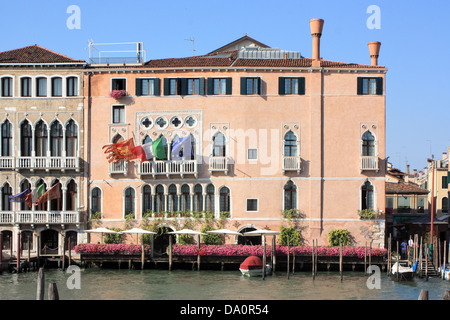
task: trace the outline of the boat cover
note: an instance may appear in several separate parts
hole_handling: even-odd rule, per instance
[[[240,268],[240,269],[249,270],[257,269],[261,269],[263,265],[262,259],[256,256],[249,256],[241,263]]]

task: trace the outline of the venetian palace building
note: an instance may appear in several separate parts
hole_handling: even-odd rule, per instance
[[[384,247],[384,219],[362,220],[358,214],[363,209],[385,210],[385,75],[388,69],[378,65],[380,42],[369,43],[371,64],[359,64],[328,61],[321,58],[320,48],[323,20],[313,18],[311,22],[312,58],[305,58],[298,52],[275,49],[246,36],[204,55],[144,61],[140,43],[135,61],[121,61],[106,58],[90,59],[88,64],[72,60],[48,69],[40,66],[9,66],[1,59],[0,78],[12,77],[13,97],[0,97],[2,129],[1,185],[12,188],[11,194],[19,193],[25,180],[35,188],[40,178],[50,187],[58,178],[65,196],[62,213],[74,212],[67,209],[73,184],[77,187],[77,224],[40,224],[33,226],[38,233],[50,229],[73,228],[79,231],[78,242],[87,240],[81,213],[98,217],[103,226],[124,228],[125,222],[138,226],[145,221],[165,230],[177,230],[187,226],[188,215],[204,214],[213,216],[226,228],[242,232],[262,228],[278,230],[287,224],[285,213],[294,210],[299,213],[297,222],[307,245],[317,238],[320,245],[326,245],[329,231],[336,229],[347,229],[357,245],[364,245],[368,235],[374,240],[374,246]],[[52,168],[52,126],[55,122],[62,126],[61,161],[66,161],[74,153],[67,151],[68,125],[77,124],[77,168]],[[124,160],[109,163],[103,146],[130,140],[138,147],[150,143],[162,146],[153,158]],[[21,168],[22,157],[38,158],[38,130],[40,121],[45,122],[49,143],[43,157],[50,163],[47,168]],[[21,78],[28,75],[34,87],[41,75],[47,79],[47,97],[37,97],[35,86],[30,97],[21,97]],[[21,133],[24,122],[30,124],[33,144],[30,155],[22,153]],[[17,221],[9,224],[1,220],[1,230],[33,230],[31,226]],[[62,97],[52,97],[51,81],[56,75],[62,78]],[[11,208],[2,204],[2,216],[6,211],[14,213],[16,218],[23,212],[37,214],[15,203]],[[71,76],[76,77],[80,96],[73,97],[66,94]],[[11,127],[11,140],[6,140],[5,125]],[[11,141],[9,154],[3,151],[5,141]],[[238,243],[240,238],[232,238],[227,242]],[[182,154],[177,150],[181,139]],[[123,95],[111,96],[112,91]]]

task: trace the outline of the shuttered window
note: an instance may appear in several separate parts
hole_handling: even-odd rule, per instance
[[[360,95],[383,95],[383,78],[381,77],[358,77],[357,80],[357,94]]]
[[[305,78],[303,77],[280,77],[279,80],[279,94],[282,95],[304,95],[305,93]]]

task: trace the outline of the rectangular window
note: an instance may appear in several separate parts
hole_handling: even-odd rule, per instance
[[[228,77],[223,77],[225,78],[208,78],[207,81],[207,94],[210,95],[231,95],[232,91],[231,92],[232,84],[232,78]]]
[[[47,95],[47,78],[42,78],[42,77],[36,79],[36,95],[39,97],[46,97]]]
[[[142,95],[153,95],[155,94],[155,90],[154,79],[143,79],[141,80],[142,86]]]
[[[411,197],[403,196],[399,196],[398,199],[398,213],[410,213],[411,205]]]
[[[52,78],[51,83],[52,81],[52,96],[55,97],[61,97],[62,95],[62,78]]]
[[[112,79],[111,86],[111,90],[126,90],[126,79]]]
[[[257,160],[257,149],[248,149],[248,160]]]
[[[23,78],[21,78],[21,96],[24,97],[31,97],[31,78],[27,77]]]
[[[179,79],[169,79],[169,95],[178,95],[179,93]]]
[[[12,97],[12,93],[13,79],[10,77],[5,77],[1,79],[1,96],[4,97]]]
[[[385,207],[386,214],[393,214],[394,204],[394,197],[390,196],[386,196],[386,209]]]
[[[200,79],[187,79],[187,95],[199,95],[200,93]]]
[[[376,77],[372,78],[366,77],[358,77],[357,84],[357,94],[360,95],[383,95],[383,78],[381,77]]]
[[[125,121],[125,106],[121,105],[116,105],[114,106],[113,107],[113,123],[124,123]]]
[[[446,176],[442,176],[442,187],[443,189],[447,189],[448,187],[448,177]]]
[[[258,211],[258,199],[247,199],[247,212],[254,212]]]
[[[424,213],[425,207],[427,201],[427,197],[422,196],[418,196],[417,201],[417,212],[420,213]]]
[[[68,77],[66,81],[66,86],[67,96],[78,96],[78,82],[76,77]]]
[[[247,78],[246,83],[246,89],[247,95],[252,95],[259,94],[259,78]]]

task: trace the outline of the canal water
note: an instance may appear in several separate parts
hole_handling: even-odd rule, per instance
[[[338,272],[321,272],[313,279],[310,272],[297,272],[288,279],[285,273],[280,272],[268,277],[264,280],[260,277],[244,277],[237,271],[224,271],[162,270],[158,269],[140,270],[127,270],[89,268],[72,274],[58,269],[45,270],[46,291],[49,282],[56,282],[60,300],[417,300],[422,289],[429,290],[429,300],[442,300],[445,291],[450,289],[450,282],[435,278],[424,279],[418,278],[410,282],[394,282],[385,273],[381,273],[379,280],[368,284],[369,275],[362,272],[345,272],[342,282]],[[36,300],[37,271],[17,274],[3,273],[0,277],[0,300]]]

